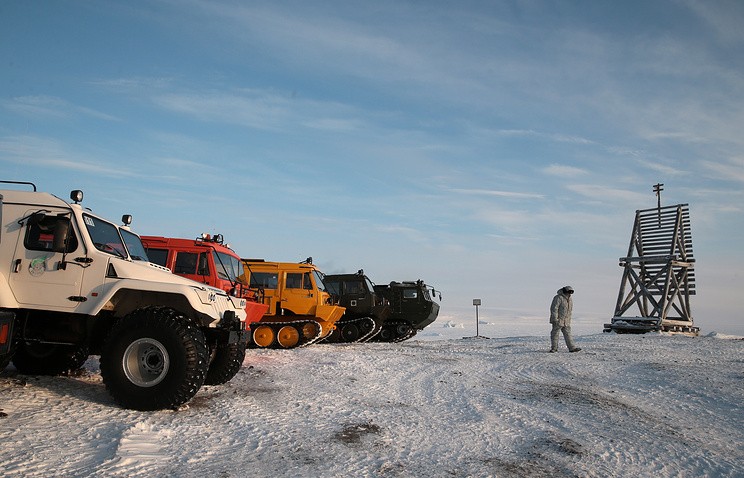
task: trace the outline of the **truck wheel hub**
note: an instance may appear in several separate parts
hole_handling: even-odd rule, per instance
[[[156,340],[151,338],[143,338],[135,341],[128,346],[124,354],[122,363],[124,372],[127,378],[134,384],[141,387],[151,387],[156,385],[162,381],[167,374],[169,367],[169,356],[163,344]]]

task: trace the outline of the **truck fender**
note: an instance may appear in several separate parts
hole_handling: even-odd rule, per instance
[[[174,295],[182,297],[190,306],[193,310],[200,310],[200,301],[195,291],[190,293],[190,297],[184,294],[184,286],[177,284],[159,283],[157,289],[149,291],[142,289],[142,281],[137,280],[121,279],[97,288],[92,292],[98,296],[94,300],[90,301],[90,307],[84,312],[95,317],[119,292],[126,291],[149,292],[155,294]]]

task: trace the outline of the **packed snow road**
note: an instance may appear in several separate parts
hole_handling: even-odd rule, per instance
[[[249,351],[242,371],[226,386],[204,387],[183,410],[143,413],[117,408],[101,384],[97,360],[88,360],[84,373],[74,377],[34,377],[17,375],[11,366],[0,375],[0,476],[261,476],[501,477],[620,476],[744,476],[744,340],[657,335],[627,336],[600,334],[577,338],[583,352],[549,354],[545,337],[411,341],[395,344],[320,345],[285,351]]]

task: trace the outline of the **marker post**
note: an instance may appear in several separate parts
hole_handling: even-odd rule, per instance
[[[475,306],[476,314],[476,337],[479,337],[479,323],[478,308],[481,304],[481,299],[473,299],[473,305]]]

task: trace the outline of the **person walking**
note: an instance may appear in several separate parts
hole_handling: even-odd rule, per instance
[[[558,290],[552,301],[550,311],[550,323],[552,324],[551,337],[551,347],[550,352],[557,352],[558,348],[559,335],[562,331],[566,344],[570,352],[577,352],[582,349],[575,346],[571,334],[571,327],[572,309],[573,305],[572,298],[574,291],[571,286],[565,286]]]

